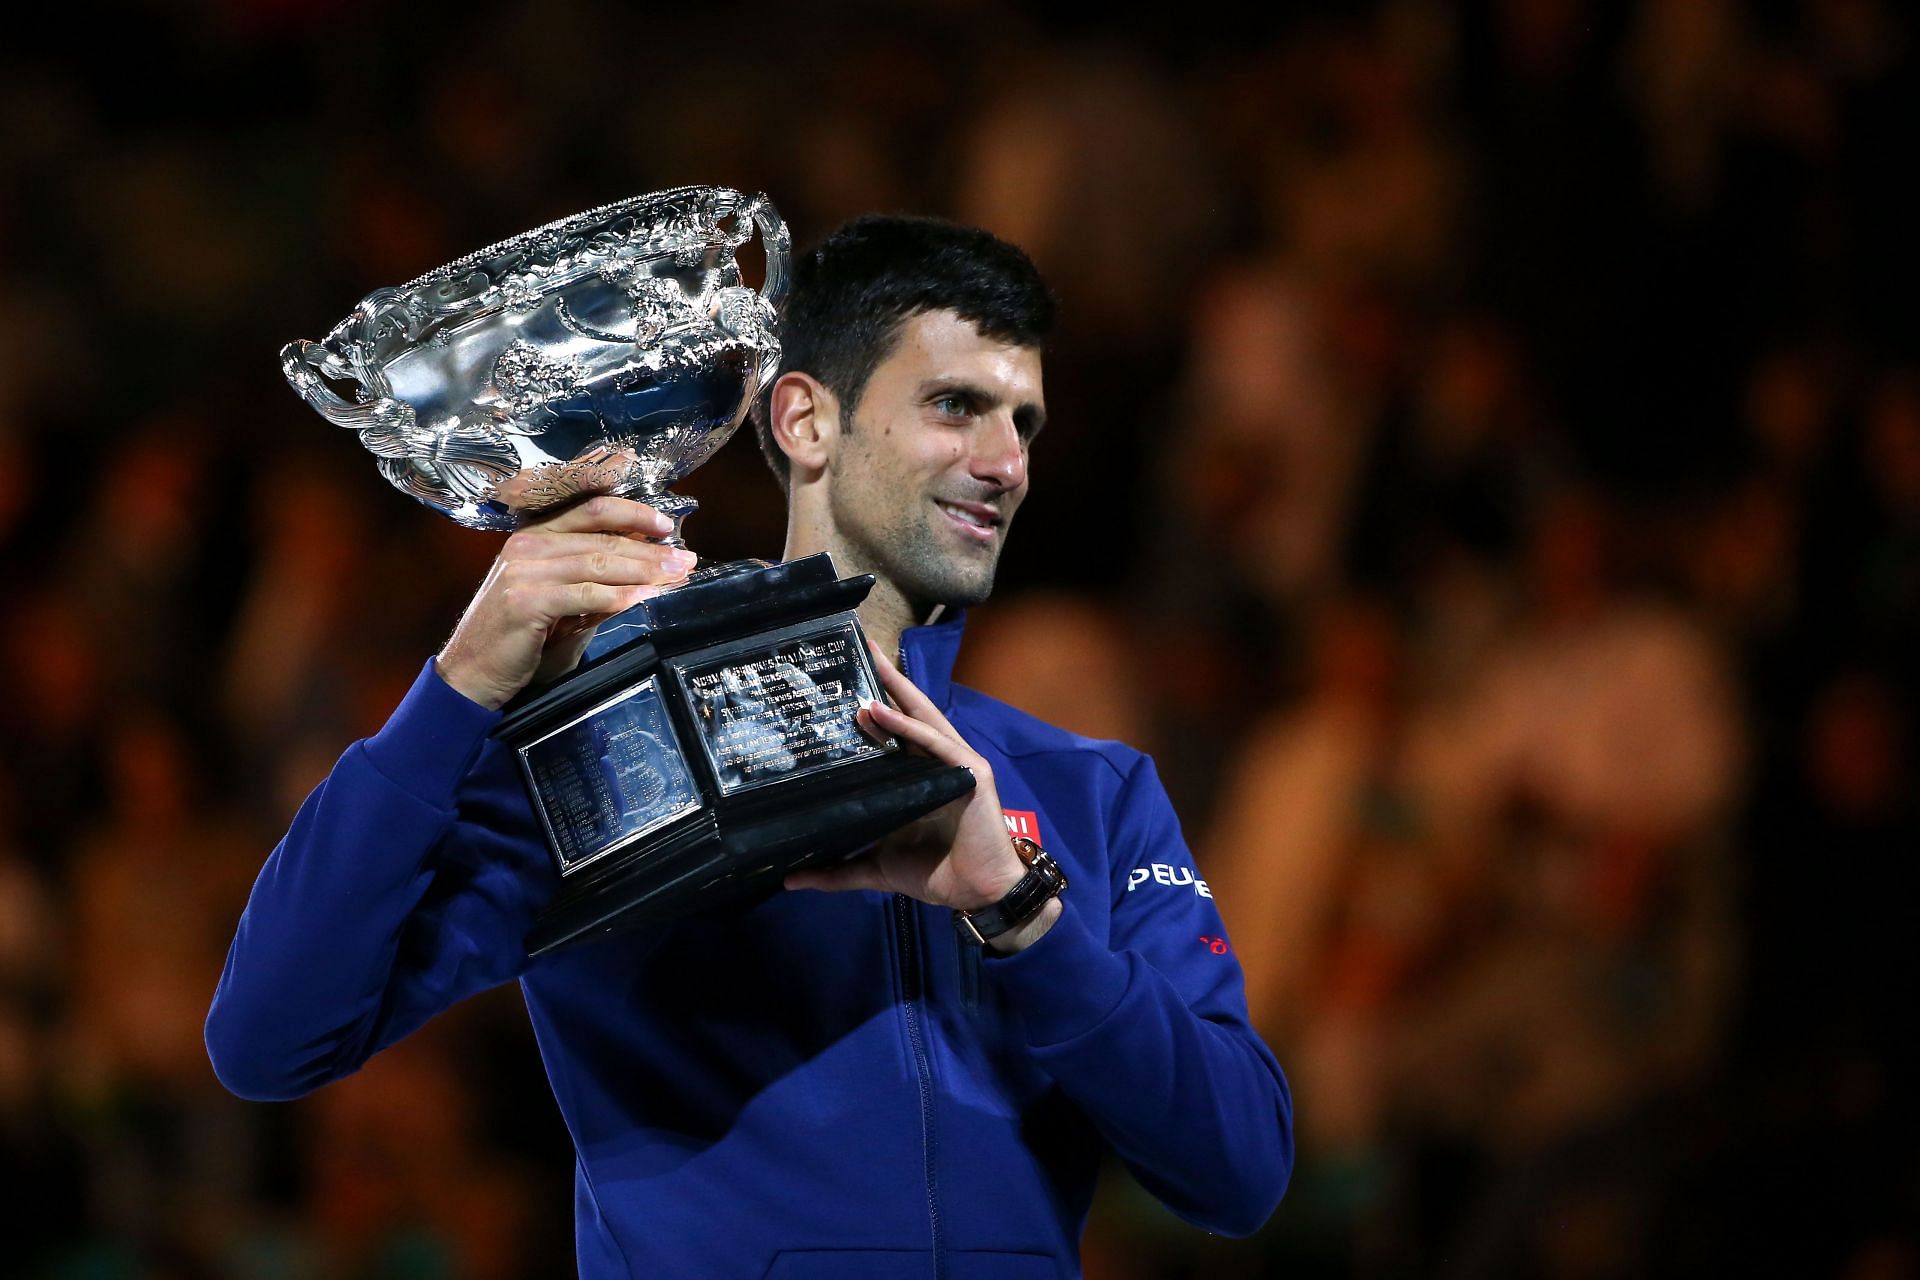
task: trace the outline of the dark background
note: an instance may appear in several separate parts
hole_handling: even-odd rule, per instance
[[[1866,1278],[1920,1273],[1920,1169],[1914,1153],[1914,648],[1920,616],[1920,366],[1916,366],[1915,21],[1887,0],[1435,3],[1025,11],[999,2],[798,7],[228,0],[16,12],[0,65],[0,554],[7,688],[0,719],[0,1274],[69,1277],[522,1277],[570,1271],[569,1151],[512,989],[468,1003],[345,1082],[288,1107],[239,1104],[211,1079],[198,1030],[248,883],[296,804],[348,741],[375,728],[452,624],[495,547],[387,490],[353,437],[305,411],[277,375],[278,346],[322,333],[359,298],[524,227],[629,194],[694,181],[769,191],[804,243],[861,210],[932,211],[987,226],[1030,249],[1061,295],[1062,329],[1045,357],[1051,417],[995,603],[977,612],[965,676],[1033,712],[1155,752],[1245,964],[1254,1013],[1295,1084],[1302,1163],[1286,1202],[1259,1238],[1220,1242],[1175,1222],[1116,1170],[1089,1227],[1086,1267],[1096,1277],[1691,1274],[1740,1268]],[[684,486],[706,502],[688,535],[709,558],[778,553],[782,504],[745,437]]]

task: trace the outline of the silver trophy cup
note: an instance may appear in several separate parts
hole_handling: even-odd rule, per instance
[[[786,291],[790,245],[787,228],[767,198],[723,188],[689,186],[605,205],[502,241],[401,286],[373,291],[322,340],[292,342],[281,350],[282,371],[301,397],[331,423],[355,429],[391,484],[469,528],[504,530],[586,492],[609,492],[645,501],[676,521],[672,543],[695,502],[667,490],[724,445],[780,359],[773,319]],[[744,287],[735,253],[758,229],[766,262],[760,291]]]

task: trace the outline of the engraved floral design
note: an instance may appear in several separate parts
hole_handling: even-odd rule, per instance
[[[637,274],[627,285],[627,293],[632,303],[635,323],[634,340],[638,345],[653,341],[667,328],[687,318],[691,310],[684,292],[678,282],[672,278]]]
[[[508,411],[515,419],[524,420],[553,401],[572,395],[580,389],[586,373],[579,361],[571,357],[551,355],[524,340],[514,340],[496,360],[493,369],[494,385]]]
[[[538,306],[544,294],[541,283],[527,274],[515,274],[504,279],[500,285],[500,298],[502,305],[513,311],[526,311]]]
[[[607,491],[631,493],[640,479],[637,459],[630,447],[608,444],[596,446],[574,460],[550,462],[521,471],[498,489],[494,496],[516,508],[542,509],[570,501],[582,493]]]
[[[744,287],[734,287],[721,290],[718,296],[715,318],[717,324],[730,335],[756,344],[770,337],[776,317],[772,306],[755,291]]]

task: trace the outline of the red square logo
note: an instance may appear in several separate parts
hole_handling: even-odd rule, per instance
[[[1037,812],[1003,809],[1003,814],[1010,836],[1022,836],[1044,846],[1038,825]]]

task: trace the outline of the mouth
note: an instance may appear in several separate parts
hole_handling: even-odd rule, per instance
[[[1004,518],[994,507],[979,503],[935,500],[935,504],[948,519],[968,538],[982,544],[992,543],[998,536]]]

